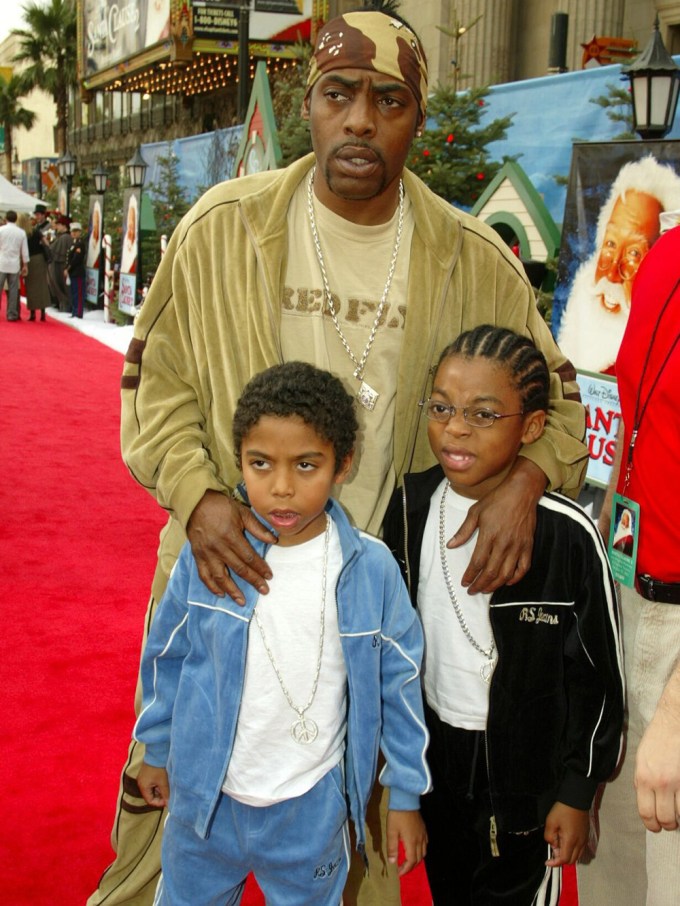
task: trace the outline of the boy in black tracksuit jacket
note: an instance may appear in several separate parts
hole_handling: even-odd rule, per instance
[[[443,721],[426,700],[426,713],[431,740],[428,756],[433,776],[433,791],[422,802],[429,838],[426,867],[435,904],[523,904],[557,902],[561,875],[559,865],[577,859],[582,844],[560,860],[543,841],[551,841],[545,820],[556,804],[582,811],[584,823],[598,785],[613,772],[620,749],[623,708],[623,685],[616,596],[604,545],[594,524],[577,504],[559,495],[547,492],[539,502],[531,568],[517,584],[503,586],[490,596],[488,611],[493,652],[488,691],[488,709],[485,731],[466,730]],[[474,426],[478,411],[471,408],[465,382],[448,383],[444,365],[477,362],[484,343],[507,343],[482,354],[515,381],[514,365],[505,363],[519,342],[518,353],[541,356],[530,341],[499,328],[482,327],[463,335],[442,354],[430,399],[425,403],[430,441],[441,464],[423,473],[406,475],[403,488],[396,490],[385,517],[384,539],[401,565],[414,605],[418,606],[422,545],[428,515],[441,496],[462,490],[466,498],[464,463],[483,460],[484,450],[475,443],[502,442],[502,431],[511,421]],[[466,613],[485,604],[485,596],[459,595],[457,601]],[[481,413],[495,419],[527,414],[527,401],[518,390],[521,411],[504,415]],[[425,676],[428,668],[427,623],[426,630]],[[453,603],[441,601],[444,614]],[[433,652],[440,642],[431,638]]]

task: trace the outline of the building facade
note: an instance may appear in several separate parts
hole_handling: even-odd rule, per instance
[[[102,162],[110,169],[124,164],[140,144],[168,141],[232,126],[241,121],[247,105],[247,89],[258,61],[265,60],[270,73],[296,63],[295,40],[313,38],[322,21],[356,6],[362,0],[251,0],[246,42],[238,6],[207,0],[193,7],[192,0],[130,0],[124,5],[112,0],[79,0],[79,86],[72,99],[69,145],[81,169],[90,170]],[[510,82],[544,76],[550,72],[581,70],[589,45],[646,47],[656,14],[660,18],[660,31],[670,53],[680,53],[680,0],[415,0],[402,0],[400,12],[420,34],[429,60],[432,84],[452,84],[459,89]],[[54,110],[50,99],[35,92],[26,102],[39,116],[30,134],[17,129],[14,139],[18,161],[54,157]],[[0,46],[0,66],[12,64],[17,39],[10,37]],[[562,53],[555,65],[555,15],[560,14]],[[248,46],[248,57],[239,53],[241,46]],[[599,65],[592,57],[587,65]]]
[[[48,169],[54,157],[54,105],[51,97],[41,90],[34,90],[22,100],[25,108],[37,114],[32,130],[14,129],[12,135],[13,155],[11,176],[4,171],[4,158],[0,170],[7,179],[35,194],[42,194],[34,178],[28,186],[22,170],[30,170],[31,174]],[[19,42],[17,37],[11,34],[0,43],[0,69],[6,77],[20,73],[25,64],[15,62],[14,58],[18,52]],[[42,172],[41,176],[45,186],[49,186],[55,174]]]
[[[584,45],[596,38],[622,39],[636,43],[640,51],[647,45],[657,13],[660,19],[660,31],[669,53],[680,54],[680,3],[663,0],[402,0],[401,12],[418,30],[428,56],[433,84],[451,82],[458,69],[458,88],[484,86],[544,76],[550,72],[551,31],[554,14],[562,13],[567,15],[567,27],[564,70],[575,71],[583,68]],[[441,25],[448,33],[439,30]]]

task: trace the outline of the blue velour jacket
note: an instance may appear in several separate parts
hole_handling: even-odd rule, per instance
[[[213,594],[201,581],[188,542],[181,552],[153,621],[142,660],[143,707],[135,728],[134,737],[145,744],[148,764],[167,768],[170,779],[170,809],[176,817],[191,824],[199,835],[207,838],[225,779],[234,741],[244,679],[249,629],[258,592],[234,576],[247,601],[243,607]],[[345,773],[350,814],[355,824],[358,847],[363,850],[366,805],[374,783],[380,748],[386,760],[379,781],[390,790],[390,809],[415,810],[431,783],[426,758],[428,736],[423,716],[420,679],[423,638],[419,619],[410,601],[397,564],[382,542],[353,528],[339,505],[331,499],[326,506],[338,529],[343,559],[336,590],[339,634],[348,677],[347,745],[345,755]],[[248,534],[248,540],[263,557],[268,547]]]

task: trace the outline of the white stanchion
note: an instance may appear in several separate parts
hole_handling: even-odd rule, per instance
[[[104,319],[105,323],[111,323],[115,320],[111,315],[111,301],[113,297],[114,277],[114,272],[112,268],[112,243],[110,234],[104,234],[103,239],[104,265]]]

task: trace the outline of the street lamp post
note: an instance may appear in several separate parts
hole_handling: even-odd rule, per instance
[[[249,5],[240,6],[238,24],[238,55],[237,68],[238,82],[237,105],[237,116],[238,122],[243,123],[245,120],[248,106],[249,92],[249,31],[250,27],[249,12]]]
[[[675,115],[680,87],[680,70],[666,49],[659,31],[659,19],[657,14],[655,21],[652,36],[646,48],[631,65],[624,67],[623,71],[630,79],[633,107],[634,129],[644,140],[655,139],[662,139],[672,128]]]
[[[141,153],[141,149],[138,147],[133,156],[125,165],[127,169],[129,184],[134,188],[142,188],[148,166]]]
[[[144,182],[148,166],[141,153],[139,146],[133,156],[126,164],[128,179],[130,186],[126,216],[127,221],[123,236],[123,252],[121,256],[121,264],[120,279],[124,297],[124,307],[137,309],[139,293],[143,282],[141,235],[142,195]],[[134,242],[134,255],[129,254],[130,242]]]
[[[64,155],[58,160],[57,164],[60,180],[66,182],[66,209],[65,214],[70,219],[70,206],[72,179],[75,173],[77,162],[75,157],[67,150]]]
[[[97,194],[104,195],[107,187],[108,172],[100,162],[92,174]]]

